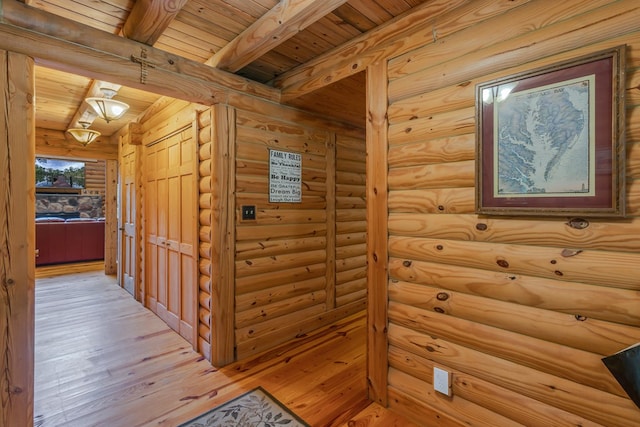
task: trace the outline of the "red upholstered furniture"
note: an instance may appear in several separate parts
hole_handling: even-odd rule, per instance
[[[104,221],[70,219],[63,221],[50,219],[36,222],[36,265],[41,265],[85,261],[104,259],[104,245],[105,225]]]

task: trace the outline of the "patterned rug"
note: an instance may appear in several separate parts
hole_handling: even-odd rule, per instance
[[[179,427],[217,427],[222,426],[245,427],[276,427],[280,426],[295,427],[311,427],[297,416],[289,411],[284,405],[262,388],[258,387],[213,409],[208,412],[180,425]]]

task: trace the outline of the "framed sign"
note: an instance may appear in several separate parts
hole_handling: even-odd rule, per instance
[[[269,203],[296,203],[301,202],[302,190],[302,154],[269,149]]]
[[[624,216],[624,166],[625,156],[624,133],[624,92],[625,48],[622,46],[577,59],[479,84],[476,88],[477,150],[476,163],[476,213],[506,215],[581,215],[619,217]]]

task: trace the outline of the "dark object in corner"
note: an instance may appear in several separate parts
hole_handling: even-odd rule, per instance
[[[640,408],[640,343],[637,343],[614,354],[603,358],[602,361],[619,383],[634,403]]]

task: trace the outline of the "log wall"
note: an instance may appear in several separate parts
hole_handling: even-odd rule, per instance
[[[640,248],[637,237],[640,231],[640,33],[638,3],[631,1],[564,1],[472,2],[436,18],[423,47],[390,59],[388,63],[388,241],[388,364],[387,387],[390,406],[423,423],[437,422],[441,425],[584,425],[633,426],[640,420],[640,409],[635,406],[601,362],[601,358],[640,341]],[[474,215],[475,84],[626,43],[626,175],[627,219],[587,219],[585,229],[572,228],[569,218],[499,218]],[[433,392],[432,373],[434,365],[453,373],[453,398]]]
[[[266,102],[263,109],[251,104],[235,110],[235,151],[232,156],[235,173],[235,329],[237,358],[241,359],[287,341],[339,318],[364,309],[366,300],[365,156],[362,131],[342,130],[338,126],[330,127],[314,117]],[[269,203],[269,148],[302,154],[302,201],[298,203]],[[246,205],[256,206],[256,220],[241,220],[241,208]]]
[[[212,263],[212,232],[211,228],[213,218],[212,207],[212,191],[202,191],[210,181],[213,172],[212,163],[212,111],[208,109],[197,114],[198,155],[199,163],[198,177],[200,190],[199,195],[199,274],[198,309],[199,314],[198,335],[198,341],[197,345],[198,351],[211,361],[211,326],[212,312],[211,308],[212,298],[212,285],[215,276],[211,267]]]
[[[148,140],[156,133],[192,117],[198,144],[198,310],[197,349],[215,365],[221,366],[284,342],[345,316],[364,309],[366,302],[365,148],[363,131],[335,124],[290,108],[263,102],[247,97],[240,107],[218,105],[205,109],[177,101],[168,104],[142,120],[143,139]],[[268,203],[269,148],[303,153],[303,199],[301,203]],[[243,205],[256,205],[257,220],[243,222],[240,213]]]

